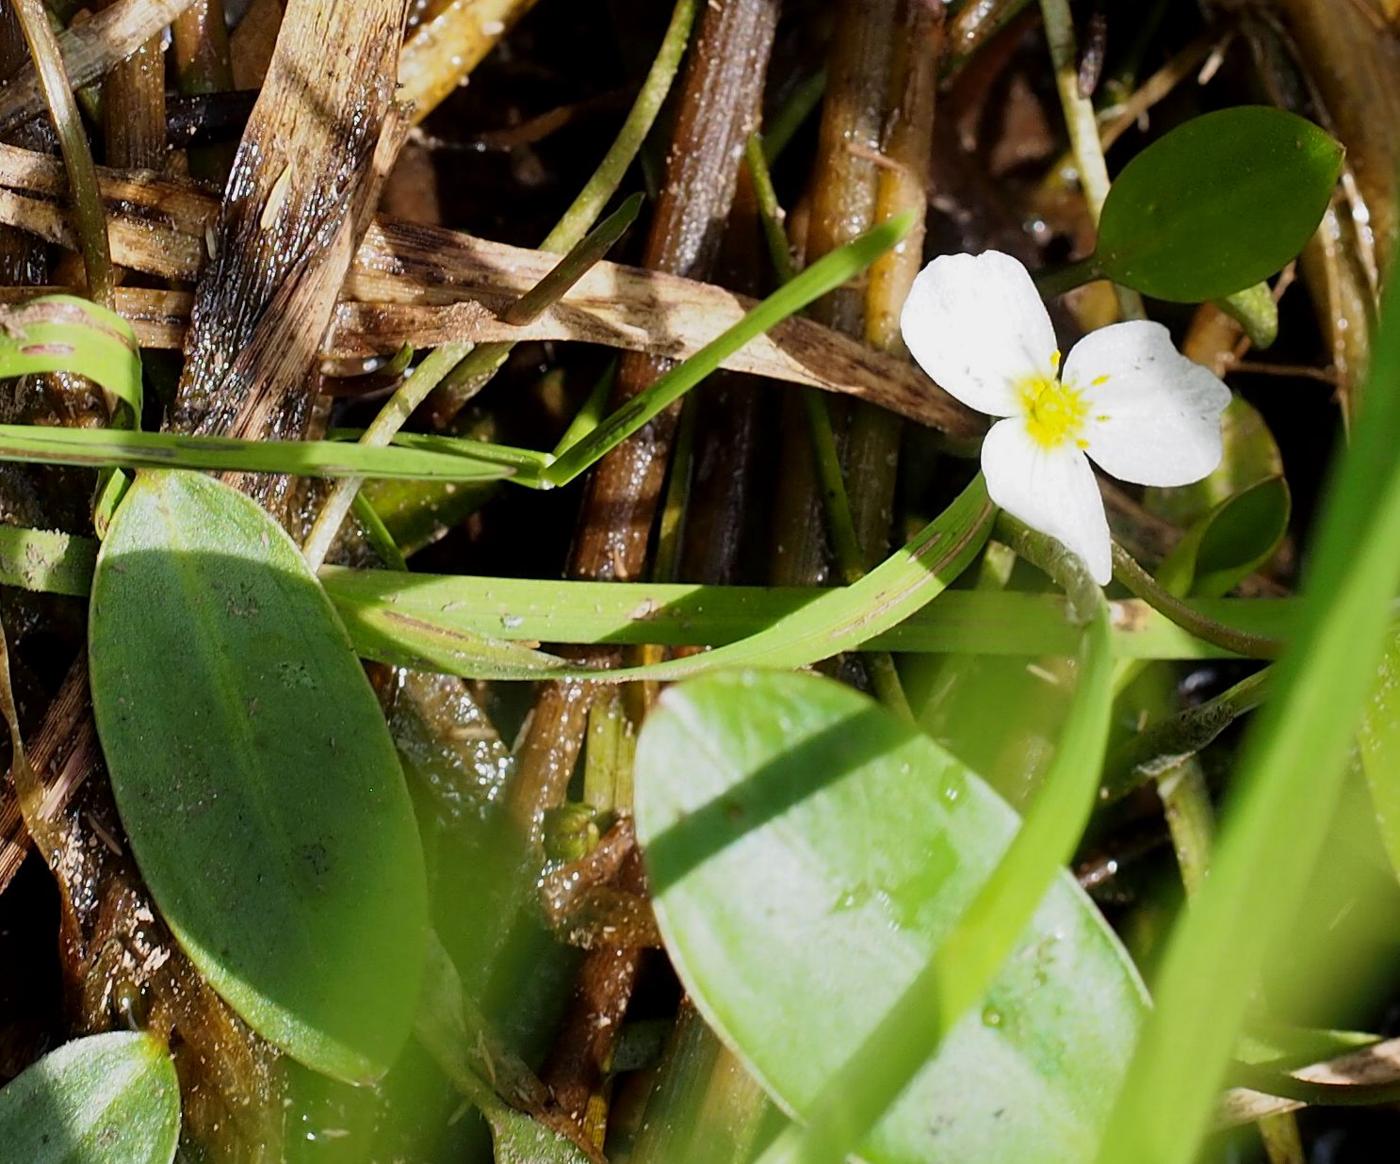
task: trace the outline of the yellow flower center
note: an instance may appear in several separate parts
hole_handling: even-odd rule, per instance
[[[1053,449],[1072,439],[1080,449],[1088,444],[1081,436],[1089,407],[1079,390],[1051,376],[1036,375],[1027,377],[1018,384],[1017,392],[1029,434],[1042,448]],[[1058,366],[1058,358],[1053,363]]]

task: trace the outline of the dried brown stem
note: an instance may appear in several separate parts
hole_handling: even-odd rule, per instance
[[[283,21],[276,53],[236,156],[213,241],[214,253],[197,287],[170,427],[177,431],[248,436],[301,437],[309,421],[314,394],[308,384],[319,357],[319,344],[385,173],[405,133],[392,108],[398,41],[405,17],[406,0],[376,0],[366,4],[293,5]],[[249,482],[249,488],[281,505],[287,494],[287,481]]]
[[[120,0],[92,18],[61,33],[57,39],[67,77],[74,89],[85,86],[100,78],[154,37],[190,4],[192,0]],[[21,68],[0,92],[0,132],[40,113],[45,108],[33,65]]]
[[[556,306],[525,327],[510,328],[498,314],[556,265],[558,256],[492,242],[438,228],[380,221],[368,229],[344,289],[355,300],[338,304],[323,355],[345,358],[392,353],[406,342],[423,348],[446,342],[512,342],[534,339],[576,340],[683,359],[738,320],[753,300],[692,279],[605,262],[598,263]],[[982,423],[906,361],[873,350],[808,320],[794,317],[743,348],[725,367],[854,396],[959,437],[979,434]],[[194,183],[98,168],[99,186],[109,206],[109,234],[116,263],[172,279],[193,279],[203,269],[218,204]],[[0,144],[0,222],[15,224],[56,243],[73,243],[65,213],[53,203],[15,191],[49,194],[62,190],[62,169],[48,156]],[[117,306],[130,312],[144,346],[179,347],[181,298],[123,292]]]
[[[644,266],[684,276],[703,275],[714,261],[734,196],[744,144],[756,127],[766,67],[777,18],[776,0],[715,0],[706,7],[684,81],[665,181],[646,243]],[[568,572],[574,577],[626,580],[642,576],[651,526],[656,515],[677,415],[673,408],[607,456],[589,478]],[[545,1072],[565,1108],[581,1118],[606,1069],[637,974],[641,951],[629,945],[592,950],[581,968],[569,1014]],[[516,780],[507,792],[507,805],[518,822],[533,834],[545,809],[561,801],[573,764],[556,755],[537,767],[531,762],[540,748],[578,747],[583,724],[565,724],[557,711],[571,701],[576,708],[587,702],[574,685],[549,684],[543,689],[534,712]],[[622,361],[613,400],[614,407],[645,389],[666,367],[664,360],[632,355]],[[644,891],[639,859],[632,860],[618,886],[631,893]],[[561,741],[560,728],[572,729]]]
[[[176,73],[181,93],[191,95],[226,92],[235,88],[223,0],[196,0],[172,23],[172,44]],[[221,182],[226,178],[233,159],[232,149],[226,143],[215,146],[192,149],[189,156],[191,172],[199,177]]]

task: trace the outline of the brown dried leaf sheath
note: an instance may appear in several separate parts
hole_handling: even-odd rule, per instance
[[[404,343],[426,348],[447,341],[577,340],[677,359],[693,353],[739,319],[753,301],[707,283],[608,262],[599,262],[557,305],[524,328],[504,324],[496,314],[550,270],[559,257],[433,227],[378,221],[367,230],[343,289],[350,298],[336,305],[323,354],[342,358],[392,352]],[[880,353],[807,319],[790,319],[725,362],[724,367],[858,397],[908,418],[959,436],[980,432],[980,421],[903,359]],[[114,262],[175,280],[196,278],[207,258],[207,233],[217,211],[214,199],[197,186],[143,174],[100,169],[99,180],[111,211],[109,225]],[[63,188],[60,167],[44,155],[0,144],[0,222],[16,225],[59,243],[72,241],[66,215],[58,205],[31,194],[58,194]],[[182,293],[122,288],[116,307],[132,321],[143,346],[179,348],[190,299]],[[11,300],[36,294],[33,288],[0,289],[0,299]]]

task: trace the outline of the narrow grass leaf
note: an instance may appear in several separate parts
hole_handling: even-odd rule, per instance
[[[835,596],[835,588],[574,582],[403,573],[326,566],[320,576],[362,655],[380,661],[421,667],[435,662],[452,673],[478,678],[507,678],[498,672],[468,670],[487,661],[471,652],[471,638],[518,644],[550,643],[723,647],[774,629],[780,623],[791,629],[814,602]],[[1067,620],[1063,600],[1050,595],[949,590],[896,623],[844,649],[864,648],[913,653],[967,653],[1021,660],[1038,655],[1073,655],[1079,632]],[[1143,603],[1133,600],[1110,604],[1114,655],[1126,659],[1192,659],[1235,658],[1229,651],[1192,636]],[[1250,633],[1286,637],[1297,604],[1294,599],[1202,600],[1198,607],[1218,622]],[[0,526],[0,582],[16,583],[5,570],[7,531]],[[542,655],[536,659],[543,672],[568,665]]]
[[[1339,458],[1324,502],[1305,578],[1304,604],[1291,646],[1277,666],[1273,696],[1257,714],[1240,759],[1210,874],[1170,938],[1155,991],[1157,1008],[1146,1027],[1098,1158],[1104,1164],[1133,1160],[1180,1164],[1193,1160],[1210,1124],[1212,1107],[1267,953],[1299,919],[1296,915],[1339,797],[1353,737],[1382,654],[1400,567],[1400,395],[1400,286],[1387,293],[1377,345],[1351,447]]]
[[[1368,784],[1377,821],[1386,852],[1394,869],[1400,876],[1400,624],[1390,629],[1378,672],[1364,710],[1359,738],[1361,765]]]
[[[476,636],[499,644],[541,642],[626,645],[722,646],[756,635],[836,592],[831,588],[587,582],[425,574],[325,566],[319,575],[362,656],[388,662],[426,664],[440,648],[453,668],[464,659],[451,653],[454,636]],[[1014,658],[1074,653],[1078,632],[1066,619],[1063,600],[1048,594],[951,590],[860,644],[891,651],[929,653],[969,652]],[[0,525],[0,583],[33,591],[80,596],[88,595],[98,542],[59,532]],[[1114,655],[1120,658],[1189,660],[1232,657],[1229,652],[1190,635],[1141,602],[1110,603]],[[1254,634],[1287,637],[1297,605],[1294,599],[1215,599],[1197,604],[1213,621]],[[373,615],[393,609],[405,618],[398,631]],[[431,651],[417,647],[419,629],[438,645]],[[563,662],[540,653],[545,670]],[[500,678],[491,672],[473,677]]]
[[[555,485],[565,485],[702,381],[744,345],[860,273],[907,233],[913,216],[906,214],[879,225],[842,247],[832,251],[748,312],[739,322],[638,394],[562,455],[546,472],[546,480]]]
[[[263,441],[224,437],[0,424],[0,460],[83,466],[259,472],[326,477],[359,476],[465,482],[510,478],[515,470],[496,459],[479,459],[467,441],[450,454],[405,448],[381,448],[331,441]]]
[[[756,666],[771,668],[797,668],[857,647],[889,630],[932,601],[965,569],[987,539],[995,513],[980,474],[937,519],[860,581],[848,587],[829,590],[752,635],[706,653],[645,666],[606,671],[591,670],[553,657],[515,651],[510,657],[520,671],[487,669],[505,658],[499,652],[503,644],[490,632],[455,631],[430,614],[426,619],[390,601],[342,607],[352,637],[373,657],[403,657],[405,644],[419,665],[464,674],[490,673],[503,678],[539,679],[578,676],[613,682],[643,678],[672,680],[725,667]],[[342,582],[346,575],[332,572],[326,576]],[[645,619],[647,611],[637,608],[633,617]],[[502,618],[502,628],[509,629],[512,615]]]
[[[5,1158],[26,1164],[171,1164],[178,1144],[180,1125],[180,1088],[168,1049],[152,1035],[138,1032],[111,1032],[74,1040],[42,1057],[0,1090],[0,1140]]]

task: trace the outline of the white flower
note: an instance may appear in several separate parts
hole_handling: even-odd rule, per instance
[[[1217,467],[1222,455],[1220,415],[1230,400],[1230,390],[1212,373],[1176,352],[1165,326],[1144,320],[1119,323],[1090,333],[1073,348],[1062,366],[1050,318],[1024,265],[1007,255],[992,250],[979,256],[963,254],[935,258],[917,277],[902,311],[901,331],[912,356],[941,387],[970,408],[1001,418],[988,432],[980,456],[991,500],[1017,518],[1060,541],[1084,560],[1096,581],[1105,585],[1111,578],[1110,540],[1103,504],[1089,459],[1114,477],[1145,485],[1172,486],[1198,481]]]

